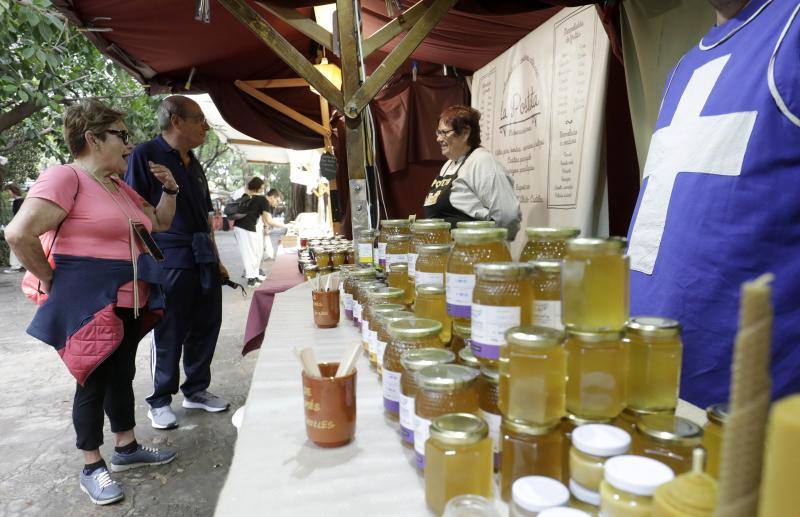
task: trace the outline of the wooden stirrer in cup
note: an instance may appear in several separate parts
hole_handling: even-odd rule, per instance
[[[361,350],[361,344],[358,342],[354,342],[345,352],[343,358],[340,362],[336,372],[335,377],[342,377],[347,375],[351,372],[355,365],[358,355]]]

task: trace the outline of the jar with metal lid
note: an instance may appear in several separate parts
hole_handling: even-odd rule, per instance
[[[629,357],[627,405],[638,412],[673,412],[677,406],[682,356],[682,345],[680,336],[681,328],[678,322],[669,318],[638,316],[630,319],[625,329]]]
[[[658,487],[674,479],[674,474],[670,468],[661,462],[646,457],[629,455],[622,455],[610,459],[606,462],[604,470],[604,478],[600,486],[601,504],[600,509],[603,517],[648,517],[652,515],[653,507],[653,495]]]
[[[416,297],[414,305],[414,312],[419,317],[434,319],[442,323],[442,330],[440,336],[443,346],[450,344],[452,323],[450,318],[447,312],[444,287],[433,285],[419,285],[416,290]],[[458,350],[452,351],[457,354]]]
[[[581,229],[572,227],[529,227],[525,229],[527,241],[521,253],[519,260],[521,262],[525,262],[533,260],[562,260],[565,254],[567,240],[578,237]]]
[[[511,490],[512,494],[509,512],[509,517],[534,517],[544,515],[549,509],[564,508],[569,499],[569,491],[560,481],[544,476],[523,476],[514,481]]]
[[[567,412],[580,418],[597,420],[614,418],[625,408],[628,370],[627,347],[622,340],[622,332],[583,332],[567,330],[566,348],[567,358],[566,407]]]
[[[368,330],[368,345],[370,366],[377,368],[378,360],[378,332],[381,326],[381,322],[380,318],[382,314],[384,315],[405,310],[406,306],[401,304],[389,303],[382,303],[374,305],[370,308],[371,317],[369,323],[366,327]]]
[[[507,232],[506,228],[487,228],[483,229],[456,229],[451,232],[455,241],[447,261],[445,278],[448,312],[453,319],[470,320],[473,291],[476,281],[474,269],[475,264],[489,262],[506,262],[511,261],[511,256],[506,242]]]
[[[362,343],[365,347],[365,350],[369,351],[371,342],[370,324],[373,318],[371,308],[380,304],[397,304],[402,306],[401,310],[407,308],[403,302],[403,298],[404,292],[400,289],[382,286],[376,287],[370,286],[366,292],[366,298],[362,304],[362,323],[361,327],[362,339]]]
[[[331,264],[334,270],[338,270],[341,266],[345,264],[347,259],[347,248],[339,247],[333,249],[331,253]]]
[[[607,239],[591,238],[580,238],[568,240],[562,268],[561,282],[562,286],[562,322],[568,328],[585,331],[617,331],[623,328],[629,316],[629,257],[625,255],[626,239],[612,237]]]
[[[504,418],[501,425],[502,442],[500,478],[502,500],[507,501],[511,498],[511,489],[513,482],[522,477],[533,475],[550,477],[556,479],[562,479],[562,434],[559,429],[559,423],[552,426],[526,426]]]
[[[702,428],[690,420],[670,414],[641,415],[636,425],[637,429],[637,439],[634,444],[634,453],[652,458],[669,466],[677,475],[690,471],[692,466],[692,450],[701,445],[703,434]]]
[[[385,268],[389,268],[393,263],[408,264],[408,254],[410,249],[411,239],[411,235],[399,234],[397,235],[391,235],[387,237],[387,240],[385,256]]]
[[[719,403],[709,406],[706,411],[707,415],[707,422],[704,427],[703,434],[702,445],[706,451],[706,472],[713,477],[718,479],[721,456],[721,449],[723,429],[728,415],[728,403]]]
[[[533,325],[563,329],[562,317],[561,284],[561,261],[530,261],[533,271],[530,278],[531,288],[533,292]]]
[[[364,352],[368,351],[367,344],[363,338],[364,327],[367,327],[369,321],[365,321],[365,313],[370,300],[369,296],[371,292],[386,288],[385,284],[379,281],[375,281],[367,284],[358,284],[357,289],[357,295],[354,301],[357,305],[354,311],[354,316],[357,312],[358,320],[358,326],[359,330],[362,334],[362,345],[364,345]]]
[[[332,266],[332,249],[325,247],[318,247],[313,249],[315,261],[316,265],[320,268],[326,268]]]
[[[351,244],[345,248],[346,252],[346,264],[351,265],[357,264],[356,263],[356,258],[355,245]]]
[[[442,220],[424,219],[415,221],[411,227],[412,239],[408,257],[409,273],[409,277],[413,280],[416,275],[416,263],[418,256],[417,248],[422,245],[435,244],[449,244],[451,240],[450,230],[451,224]]]
[[[443,349],[431,348],[407,350],[401,357],[401,364],[403,368],[401,378],[400,408],[399,417],[401,438],[404,445],[414,448],[414,430],[416,426],[415,399],[418,388],[416,373],[425,367],[453,363],[456,357],[451,352]]]
[[[470,347],[466,346],[459,351],[457,355],[457,363],[480,371],[481,363],[474,356]]]
[[[623,430],[611,425],[601,424],[589,424],[578,427],[572,432],[571,441],[572,445],[569,457],[569,467],[571,479],[583,487],[597,493],[603,477],[604,464],[609,458],[628,453],[631,443],[631,436]]]
[[[409,306],[413,305],[414,301],[413,290],[413,286],[409,283],[408,274],[408,268],[407,264],[401,263],[393,263],[388,265],[387,282],[389,286],[398,288],[403,291],[403,303]]]
[[[417,253],[418,255],[415,266],[415,275],[414,280],[415,286],[424,285],[438,285],[444,287],[445,283],[445,273],[447,260],[452,247],[450,244],[427,244],[417,246]]]
[[[497,369],[487,365],[483,365],[480,370],[481,374],[477,381],[479,397],[480,416],[485,420],[489,428],[489,435],[492,440],[494,457],[494,470],[497,471],[500,465],[500,452],[501,442],[500,431],[502,420],[502,414],[498,405],[499,397],[499,373]]]
[[[491,498],[493,494],[492,461],[491,442],[485,422],[473,414],[462,412],[457,412],[440,416],[434,419],[430,426],[430,438],[425,445],[425,455],[427,459],[425,470],[425,491],[427,504],[437,515],[441,515],[448,501],[457,495],[472,494]]]
[[[502,350],[506,345],[505,335],[508,329],[522,325],[530,325],[532,321],[532,307],[533,303],[529,280],[532,269],[529,265],[511,262],[481,263],[474,266],[476,281],[472,296],[471,315],[471,345],[475,356],[485,364],[496,364]]]
[[[363,306],[366,302],[366,289],[373,286],[382,287],[384,286],[383,282],[374,278],[370,278],[356,281],[353,295],[353,317],[354,325],[361,330]]]
[[[463,350],[468,350],[469,361],[474,361],[475,365],[471,363],[466,365],[469,366],[479,368],[480,366],[480,361],[473,355],[471,348],[471,322],[468,320],[455,320],[452,324],[452,334],[449,348],[459,357],[461,356]]]
[[[316,277],[320,271],[317,265],[307,264],[304,268],[303,272],[306,280],[309,280]]]
[[[368,269],[355,269],[347,273],[344,285],[344,301],[343,299],[346,317],[352,320],[354,319],[353,310],[354,312],[354,298],[356,291],[356,285],[359,280],[375,280],[376,271],[370,268]]]
[[[377,364],[376,364],[378,376],[382,379],[383,365],[383,360],[386,348],[391,341],[391,338],[388,333],[388,325],[392,322],[415,317],[411,311],[404,310],[387,313],[377,313],[375,319],[378,325],[376,337],[376,356]]]
[[[564,346],[564,333],[548,327],[522,326],[511,329],[505,334],[509,344],[502,352],[499,364],[500,380],[500,408],[505,416],[522,424],[532,426],[549,426],[558,423],[565,414],[565,387],[567,367],[567,356]]]
[[[400,360],[403,353],[409,350],[424,348],[442,348],[438,336],[441,329],[441,323],[430,319],[412,317],[406,319],[402,319],[388,323],[387,329],[390,340],[384,351],[382,369],[382,383],[384,407],[387,415],[391,418],[397,420],[399,416],[400,386],[402,367]]]
[[[373,250],[375,242],[376,230],[362,230],[357,240],[357,247],[356,247],[358,258],[358,263],[365,266],[373,266]]]
[[[496,222],[492,220],[478,220],[476,221],[461,221],[456,223],[456,229],[475,229],[496,228]]]
[[[453,364],[445,364],[423,368],[417,372],[418,389],[415,399],[415,405],[416,425],[414,433],[414,446],[417,466],[422,470],[425,465],[425,443],[429,436],[429,429],[432,419],[450,413],[471,413],[477,416],[479,412],[479,400],[477,387],[475,381],[479,373],[472,368]],[[489,456],[491,465],[491,443],[489,443]]]
[[[377,242],[378,244],[378,255],[379,265],[382,267],[386,267],[386,249],[389,241],[389,237],[393,235],[410,235],[411,233],[410,229],[411,221],[407,219],[390,219],[381,221],[380,226],[381,230],[378,236]]]

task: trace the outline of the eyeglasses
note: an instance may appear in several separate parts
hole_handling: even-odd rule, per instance
[[[436,130],[435,133],[436,137],[445,137],[450,133],[455,131],[454,129],[451,129],[447,130]]]
[[[191,115],[183,116],[184,119],[189,120],[195,121],[201,124],[205,124],[207,122],[206,118],[203,114],[199,114],[197,115]]]
[[[113,134],[120,138],[126,146],[129,142],[131,137],[128,131],[122,130],[118,130],[108,129],[104,131],[107,133]]]

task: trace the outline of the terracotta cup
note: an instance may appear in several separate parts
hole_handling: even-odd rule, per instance
[[[339,290],[333,290],[329,291],[312,291],[313,310],[314,322],[319,328],[329,328],[336,327],[339,321],[340,315]]]
[[[303,370],[302,377],[304,400],[306,429],[309,439],[318,446],[326,448],[344,446],[354,438],[356,419],[356,372],[355,368],[349,375],[337,378],[333,377],[339,365],[338,361],[333,363],[320,363],[319,367],[322,377],[315,377],[309,376]]]

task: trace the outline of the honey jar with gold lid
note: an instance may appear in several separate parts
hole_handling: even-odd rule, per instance
[[[447,260],[452,247],[450,244],[430,244],[426,245],[418,245],[417,250],[418,256],[415,265],[415,275],[414,280],[415,286],[424,285],[436,285],[444,287],[445,283],[444,280]]]
[[[480,363],[471,351],[471,322],[468,320],[456,320],[452,322],[452,334],[449,348],[460,358],[463,349],[468,349],[470,361],[474,361],[475,362],[466,365],[477,368],[480,368]]]
[[[531,287],[533,294],[533,325],[563,329],[562,317],[561,284],[561,261],[531,261],[527,263],[532,266],[533,271],[530,277]]]
[[[374,319],[377,325],[376,342],[376,365],[379,378],[382,378],[383,364],[383,360],[386,348],[391,339],[388,333],[388,324],[392,322],[415,317],[414,313],[406,310],[399,310],[386,313],[378,312]]]
[[[673,412],[677,406],[679,389],[682,355],[681,328],[678,322],[668,318],[645,316],[638,316],[630,319],[625,328],[625,340],[628,346],[629,361],[627,395],[627,406],[640,413]]]
[[[728,416],[728,403],[718,403],[710,406],[706,409],[707,421],[703,429],[702,445],[706,452],[706,473],[718,480],[721,457],[721,450],[723,430]]]
[[[500,431],[502,420],[502,414],[498,404],[499,400],[499,373],[497,369],[487,365],[482,365],[480,370],[481,374],[476,381],[478,386],[479,398],[480,415],[486,422],[489,427],[489,435],[492,440],[494,456],[494,467],[495,471],[499,470],[501,441]]]
[[[580,229],[573,227],[529,227],[525,229],[527,241],[521,253],[519,260],[521,262],[525,262],[533,260],[559,260],[563,258],[565,253],[567,240],[577,237],[580,233]]]
[[[414,444],[414,430],[416,426],[415,399],[418,388],[416,373],[425,367],[453,363],[456,357],[448,350],[433,348],[407,350],[401,357],[401,364],[403,368],[401,379],[400,410],[399,416],[401,437],[404,445],[412,448]]]
[[[414,302],[413,284],[410,283],[408,277],[408,264],[395,262],[388,265],[387,268],[387,282],[389,286],[401,289],[403,292],[403,302],[410,307]]]
[[[408,255],[409,277],[415,281],[416,271],[416,262],[418,258],[418,247],[423,245],[438,244],[449,244],[451,240],[450,232],[451,228],[450,224],[442,220],[426,219],[414,221],[411,227],[412,239]]]
[[[387,237],[387,240],[385,256],[385,268],[387,271],[392,264],[407,264],[408,260],[408,254],[410,249],[411,235],[401,234],[396,235],[391,235]]]
[[[434,319],[441,322],[443,326],[442,331],[440,335],[443,345],[449,345],[451,337],[452,322],[447,312],[444,287],[435,285],[419,285],[416,290],[416,296],[414,306],[414,311],[417,316]],[[459,351],[455,350],[452,352],[456,353]]]
[[[368,347],[370,366],[377,368],[378,348],[378,331],[380,327],[380,318],[381,314],[388,314],[405,310],[406,306],[402,304],[390,303],[379,303],[370,307],[371,318],[368,325],[366,325],[368,342]]]
[[[627,349],[623,341],[621,332],[584,332],[567,329],[565,346],[567,357],[566,407],[567,412],[580,418],[594,420],[613,419],[622,412],[626,404],[626,389],[628,373],[628,364]]]
[[[458,351],[457,357],[457,363],[475,369],[479,371],[481,367],[481,363],[475,357],[472,352],[471,347],[467,346]]]
[[[637,438],[634,442],[634,453],[657,460],[669,466],[675,474],[680,474],[690,471],[692,467],[692,450],[701,445],[703,434],[702,428],[688,419],[670,414],[652,414],[641,416],[636,424],[637,432]]]
[[[509,501],[511,497],[511,489],[513,482],[522,477],[533,475],[550,477],[558,480],[562,479],[562,443],[563,437],[559,427],[560,423],[550,426],[531,426],[523,425],[508,419],[504,418],[501,425],[502,442],[500,476],[501,496],[504,501]]]
[[[377,239],[378,251],[378,261],[380,267],[386,268],[386,248],[389,241],[389,237],[393,235],[410,235],[410,231],[411,221],[407,219],[388,219],[380,222],[380,231]]]

